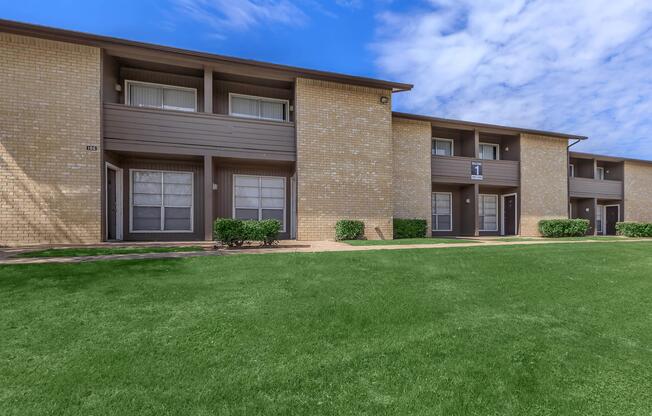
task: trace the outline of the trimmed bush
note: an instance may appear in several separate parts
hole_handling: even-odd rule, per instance
[[[254,220],[243,220],[224,218],[217,218],[214,223],[214,239],[230,247],[237,247],[241,246],[246,242],[260,242],[264,245],[274,245],[278,240],[278,236],[281,226],[280,222],[274,219],[258,221]]]
[[[279,220],[272,219],[258,221],[254,220],[248,220],[243,222],[244,236],[244,241],[254,241],[261,242],[262,244],[267,246],[272,245],[278,242],[278,234],[281,228],[281,224]]]
[[[214,233],[214,239],[230,247],[242,246],[245,240],[244,237],[244,226],[243,221],[235,219],[223,218],[219,218],[214,221],[213,229]]]
[[[336,240],[353,240],[362,239],[364,235],[364,222],[357,220],[339,220],[336,224]]]
[[[539,223],[539,230],[544,237],[552,238],[569,237],[576,237],[585,236],[589,228],[590,223],[589,220],[583,219],[557,219],[555,220],[541,220]]]
[[[616,224],[616,230],[618,235],[630,237],[652,237],[652,223],[625,222],[620,222]]]
[[[396,217],[393,221],[393,231],[394,239],[417,238],[421,238],[426,237],[427,233],[427,221],[424,219],[396,219]]]

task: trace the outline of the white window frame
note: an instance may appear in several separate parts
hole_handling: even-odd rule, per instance
[[[177,86],[166,84],[148,82],[131,80],[125,80],[125,103],[129,106],[137,108],[156,109],[167,111],[198,112],[198,107],[197,90],[196,88]],[[161,103],[161,107],[140,106],[132,105],[131,103],[130,90],[129,85],[144,85],[176,90],[187,91],[192,91],[194,96],[194,109],[192,110],[180,109],[182,108],[168,109],[164,108],[164,103]]]
[[[487,146],[494,147],[496,150],[496,159],[484,159],[480,157],[481,160],[500,160],[500,145],[495,143],[480,142],[479,144],[479,148],[481,148],[481,146]]]
[[[129,169],[129,232],[135,234],[160,233],[174,234],[179,233],[194,233],[194,200],[195,196],[194,179],[194,173],[190,171],[156,170],[157,169],[141,169],[135,168],[133,169]],[[163,174],[166,173],[186,173],[191,175],[191,188],[192,192],[191,196],[190,215],[190,230],[164,230],[165,212],[165,205],[163,188],[165,182],[161,180],[161,207],[161,221],[160,230],[133,230],[133,188],[133,172],[154,172]],[[187,207],[177,207],[171,206],[168,208],[189,208]],[[151,207],[158,207],[154,205],[150,206],[142,205],[138,206]]]
[[[455,140],[451,139],[436,137],[432,137],[431,152],[432,156],[445,157],[451,157],[455,155],[454,148],[454,141]],[[451,146],[451,155],[449,156],[441,155],[437,155],[436,152],[436,142],[439,141],[449,142]]]
[[[604,173],[605,175],[605,168],[603,167],[596,166],[596,170],[595,175],[597,180],[605,180]],[[601,176],[600,174],[601,171]]]
[[[262,178],[277,179],[282,179],[284,184],[283,191],[283,219],[281,232],[285,233],[287,228],[287,177],[260,175],[233,174],[232,181],[232,218],[236,220],[236,209],[254,209],[249,207],[243,208],[238,208],[236,205],[236,177],[242,177],[257,178],[259,183],[259,190],[260,188]],[[259,201],[258,212],[258,220],[262,220],[262,210],[271,208],[262,208],[262,204],[260,200],[263,197],[261,192],[258,197]]]
[[[599,234],[604,234],[605,222],[605,218],[606,210],[604,205],[597,204],[596,215],[595,219],[596,225],[596,232]],[[597,225],[598,221],[598,215],[597,217],[598,211],[600,214],[600,226],[599,229]]]
[[[518,224],[519,226],[518,203],[518,193],[511,193],[509,194],[505,194],[501,195],[501,214],[500,212],[501,220],[501,235],[505,235],[505,199],[508,197],[514,196],[515,200],[515,220],[514,218],[515,226],[515,235],[519,235],[519,229]],[[569,206],[570,208],[570,203]]]
[[[499,195],[495,194],[479,194],[478,209],[478,216],[481,216],[480,209],[480,199],[483,199],[485,197],[494,197],[496,200],[496,229],[485,229],[484,220],[480,226],[479,231],[486,232],[499,232],[499,218],[500,214],[499,209],[499,198],[498,200]]]
[[[573,164],[569,164],[569,174],[571,178],[574,178],[575,176],[575,165]]]
[[[437,194],[448,195],[450,199],[449,222],[450,226],[449,229],[435,229],[435,222],[438,222],[437,216],[442,215],[446,214],[440,214],[432,213],[433,209],[436,209],[436,205],[431,208],[431,219],[432,222],[431,227],[433,232],[453,232],[453,201],[452,192],[431,192],[431,205],[432,203],[432,197]],[[432,221],[433,216],[435,221]]]
[[[246,118],[269,121],[280,122],[289,122],[289,100],[283,99],[272,98],[250,95],[235,93],[229,93],[228,103],[230,116]],[[285,104],[284,120],[279,120],[271,118],[258,117],[244,114],[233,113],[232,108],[232,97],[238,97],[270,102],[280,102]],[[260,106],[259,111],[260,113]]]

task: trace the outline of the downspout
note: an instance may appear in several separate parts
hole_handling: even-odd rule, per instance
[[[576,141],[567,146],[567,164],[566,169],[567,167],[567,203],[568,217],[570,220],[572,216],[570,200],[570,180],[569,176],[570,156],[570,148],[582,141],[582,139],[576,139]]]

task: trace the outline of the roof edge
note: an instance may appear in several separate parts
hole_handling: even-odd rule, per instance
[[[652,165],[652,160],[639,159],[616,156],[582,152],[577,152],[573,151],[569,153],[571,157],[584,158],[597,159],[605,161],[618,162],[629,162],[649,164]]]
[[[503,130],[516,133],[534,134],[560,138],[579,140],[588,140],[587,136],[540,130],[516,127],[491,124],[452,119],[441,118],[437,117],[399,112],[392,112],[393,117],[425,121],[452,124],[473,128],[482,129]]]
[[[124,46],[184,56],[191,59],[210,61],[216,61],[233,63],[286,72],[296,77],[303,77],[392,90],[392,92],[408,91],[414,88],[412,84],[402,83],[360,76],[356,76],[339,73],[304,68],[215,54],[131,40],[39,25],[3,19],[0,19],[0,32],[4,32],[53,40],[99,47],[108,46]]]

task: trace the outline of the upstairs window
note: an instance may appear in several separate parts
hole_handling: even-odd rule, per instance
[[[196,89],[159,84],[131,81],[126,81],[126,103],[131,106],[193,112],[197,110],[197,106]]]
[[[600,180],[604,180],[605,179],[604,176],[605,171],[603,167],[596,167],[596,179]]]
[[[487,160],[499,160],[499,146],[496,144],[480,143],[480,159]]]
[[[449,139],[435,138],[433,139],[432,156],[454,156],[454,151],[453,140]]]
[[[242,117],[255,118],[265,120],[284,121],[288,121],[289,102],[285,100],[267,98],[235,94],[229,94],[229,101],[230,115]]]

